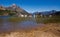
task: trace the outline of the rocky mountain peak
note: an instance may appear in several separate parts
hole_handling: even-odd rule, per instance
[[[13,4],[9,7],[16,8],[18,6],[15,4]]]
[[[16,4],[11,4],[14,6],[16,6]]]

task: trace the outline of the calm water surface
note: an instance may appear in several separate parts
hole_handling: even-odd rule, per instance
[[[25,29],[36,28],[37,27],[37,23],[34,21],[30,20],[19,22],[14,22],[16,23],[12,22],[8,22],[7,19],[10,17],[0,17],[1,18],[4,20],[1,22],[0,23],[1,27],[0,25],[0,32],[3,31],[9,31],[16,30]]]

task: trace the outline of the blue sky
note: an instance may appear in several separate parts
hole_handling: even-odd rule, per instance
[[[43,11],[56,10],[60,10],[60,0],[0,0],[0,5],[9,6],[13,4],[14,3],[22,8],[28,12],[31,13],[38,11]]]

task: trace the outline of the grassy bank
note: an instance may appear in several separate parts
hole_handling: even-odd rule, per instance
[[[52,17],[37,17],[36,19],[37,23],[60,23],[60,16],[56,16]]]

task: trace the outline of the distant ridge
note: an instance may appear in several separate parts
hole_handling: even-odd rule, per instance
[[[41,12],[35,12],[32,14],[37,14],[48,15],[59,13],[60,13],[60,11],[52,10],[51,11],[47,11]]]

